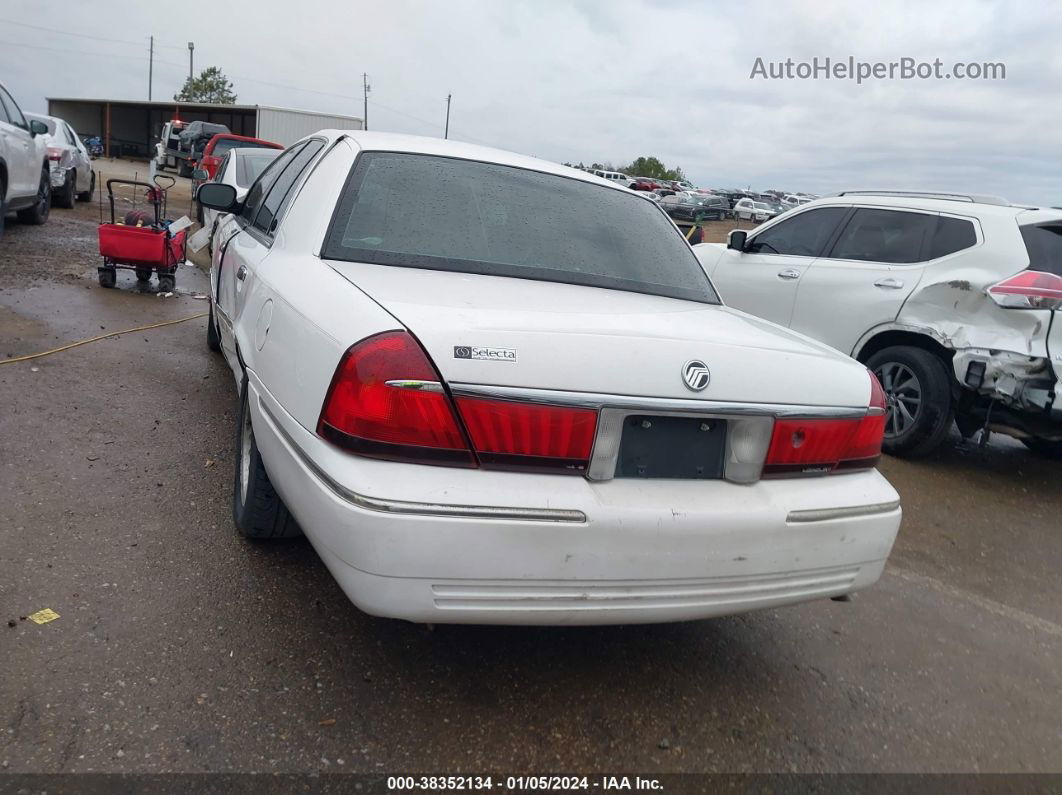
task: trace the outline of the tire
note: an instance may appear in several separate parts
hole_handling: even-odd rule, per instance
[[[175,275],[169,274],[159,274],[158,279],[158,292],[161,293],[173,292],[175,288]]]
[[[75,201],[76,181],[76,172],[72,170],[68,171],[63,185],[58,192],[52,191],[52,205],[58,207],[65,209],[72,209]]]
[[[211,304],[209,308],[207,336],[207,345],[209,350],[216,353],[221,352],[220,340],[215,321],[213,309],[213,304],[211,299]]]
[[[90,186],[88,190],[84,192],[77,193],[76,197],[79,202],[87,202],[91,200],[95,190],[96,180],[96,176],[94,171],[90,172],[91,177],[90,182]]]
[[[944,362],[938,357],[923,349],[907,346],[889,347],[872,355],[866,365],[878,378],[886,393],[888,412],[883,451],[891,455],[903,457],[915,457],[927,455],[940,446],[952,426],[954,409],[951,392],[951,375]]]
[[[1020,440],[1030,450],[1037,454],[1046,458],[1058,459],[1062,459],[1062,440],[1051,440],[1033,437]]]
[[[136,268],[136,277],[138,282],[145,283],[150,282],[153,272],[151,268]]]
[[[192,167],[188,163],[188,161],[182,159],[178,165],[178,175],[182,177],[190,177],[193,171]]]
[[[240,408],[237,416],[233,506],[233,518],[237,530],[243,537],[253,539],[270,539],[295,537],[302,534],[297,524],[271,484],[255,440],[248,403],[249,388],[246,377],[242,381]]]
[[[0,238],[4,237],[3,236],[6,218],[6,182],[0,177]]]
[[[98,271],[98,280],[101,287],[108,288],[114,288],[116,284],[116,269],[107,268]]]
[[[38,190],[36,203],[32,207],[18,211],[18,218],[23,223],[35,225],[41,225],[46,222],[50,213],[51,201],[51,190],[49,170],[46,163],[41,172],[41,179]]]

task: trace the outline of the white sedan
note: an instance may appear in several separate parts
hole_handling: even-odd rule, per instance
[[[53,205],[64,208],[72,208],[75,201],[87,201],[91,199],[95,186],[95,175],[89,153],[78,135],[66,121],[55,117],[40,114],[26,113],[25,117],[41,121],[49,128],[46,137],[47,157],[50,171]]]
[[[879,579],[902,518],[897,493],[875,469],[883,434],[885,403],[880,387],[865,367],[821,344],[723,305],[681,234],[658,207],[625,189],[549,162],[451,141],[378,133],[322,131],[287,148],[263,173],[241,203],[233,186],[207,182],[198,193],[203,204],[224,213],[212,262],[209,344],[223,352],[239,385],[234,492],[234,524],[248,538],[269,538],[304,532],[349,598],[367,613],[424,622],[551,624],[636,623],[703,618],[847,594]]]

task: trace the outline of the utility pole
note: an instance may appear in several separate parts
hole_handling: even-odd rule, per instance
[[[363,73],[363,120],[363,130],[368,130],[367,117],[367,97],[372,87],[368,83],[368,77],[367,73]]]
[[[193,64],[194,42],[188,42],[189,56],[189,80],[191,81],[193,78]]]
[[[153,75],[153,59],[154,45],[153,34],[150,38],[149,63],[149,83],[148,100],[152,101]]]
[[[450,114],[450,110],[452,94],[449,92],[446,100],[447,104],[446,119],[444,134],[444,139],[448,139],[448,131]]]

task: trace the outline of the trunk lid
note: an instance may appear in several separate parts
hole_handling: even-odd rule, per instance
[[[864,367],[831,348],[796,333],[726,307],[629,292],[549,282],[329,260],[329,265],[375,300],[418,338],[447,382],[655,397],[824,406],[867,406],[871,387]],[[683,366],[690,360],[704,361],[710,372],[710,383],[701,391],[693,391],[683,382]]]

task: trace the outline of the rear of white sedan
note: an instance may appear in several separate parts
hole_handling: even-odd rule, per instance
[[[881,573],[901,522],[898,495],[875,469],[883,434],[884,396],[866,368],[818,343],[723,306],[681,235],[658,207],[638,195],[571,169],[516,155],[445,141],[382,134],[323,132],[293,146],[268,168],[240,205],[219,192],[199,198],[233,212],[213,261],[212,329],[242,386],[234,504],[236,523],[245,535],[268,538],[301,528],[352,601],[368,613],[423,622],[589,624],[672,621],[710,617],[846,594],[874,583]]]

